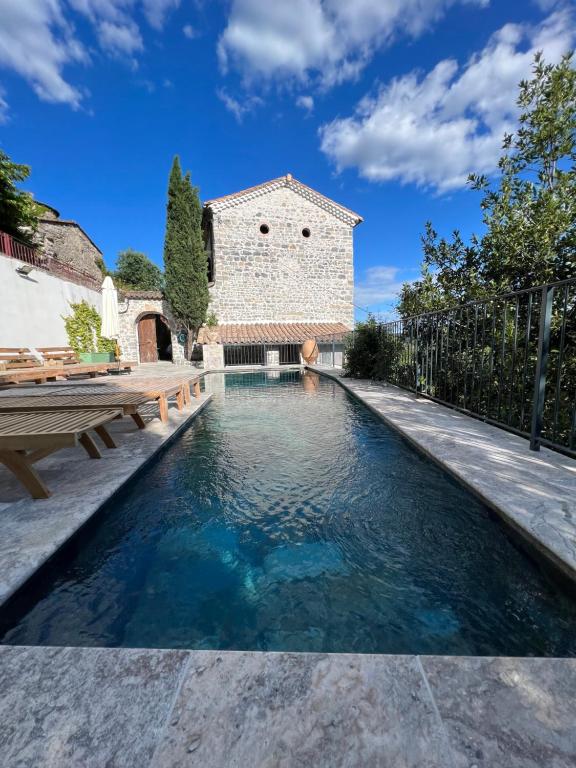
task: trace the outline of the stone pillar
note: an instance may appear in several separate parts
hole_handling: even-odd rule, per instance
[[[203,364],[204,370],[222,370],[224,367],[224,347],[220,344],[205,344],[203,347]]]

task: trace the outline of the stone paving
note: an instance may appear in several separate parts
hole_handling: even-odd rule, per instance
[[[0,647],[0,767],[5,768],[522,768],[572,768],[576,763],[576,733],[573,703],[576,678],[576,660],[397,656],[152,650]]]
[[[346,389],[479,496],[533,546],[549,558],[571,578],[576,578],[576,461],[544,447],[538,452],[531,451],[527,440],[391,385],[361,380],[342,378],[341,371],[314,367],[318,372],[336,379]]]

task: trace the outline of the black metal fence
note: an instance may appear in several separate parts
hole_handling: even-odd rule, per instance
[[[263,344],[235,344],[224,346],[224,366],[237,366],[244,367],[300,364],[300,344],[285,344],[281,345]]]
[[[378,325],[379,341],[378,377],[530,438],[531,447],[536,450],[543,444],[576,456],[576,278],[470,303],[457,307]]]

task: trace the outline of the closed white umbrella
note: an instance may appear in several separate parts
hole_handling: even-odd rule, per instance
[[[110,339],[118,339],[119,333],[119,320],[117,291],[110,276],[106,276],[102,286],[102,313],[101,336]]]

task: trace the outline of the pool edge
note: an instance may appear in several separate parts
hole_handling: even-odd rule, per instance
[[[547,542],[540,538],[537,532],[526,527],[506,505],[506,499],[498,499],[485,493],[482,487],[452,464],[449,459],[436,452],[404,428],[400,422],[380,410],[364,398],[361,393],[354,389],[340,373],[314,366],[306,366],[307,369],[334,381],[353,397],[360,402],[388,426],[396,431],[416,449],[443,469],[492,510],[522,539],[522,543],[546,559],[547,563],[559,570],[563,576],[567,578],[572,586],[576,586],[576,549],[563,542],[564,546],[559,551],[552,542]],[[429,403],[392,385],[386,384],[386,388],[408,397],[412,400]],[[499,428],[459,414],[464,419],[469,419],[477,429],[480,424],[492,430]],[[448,411],[452,410],[433,402],[434,407]],[[517,441],[522,439],[507,432],[503,433]],[[349,380],[360,384],[365,380]],[[576,541],[576,524],[573,535]]]

